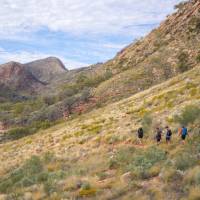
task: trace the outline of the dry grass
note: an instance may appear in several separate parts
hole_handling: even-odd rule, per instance
[[[58,199],[65,194],[67,198],[84,196],[85,199],[96,199],[100,198],[107,199],[129,199],[134,195],[134,199],[148,199],[150,195],[154,199],[163,199],[162,195],[156,188],[157,183],[164,187],[166,183],[173,184],[174,178],[180,175],[169,166],[160,162],[154,164],[147,170],[148,174],[146,182],[143,183],[138,177],[133,178],[132,182],[128,184],[130,188],[125,184],[120,181],[124,172],[120,168],[116,168],[114,174],[109,168],[109,160],[112,159],[121,148],[134,147],[140,152],[144,151],[152,146],[157,145],[154,139],[155,133],[153,128],[156,124],[161,122],[162,127],[169,123],[173,131],[173,143],[167,146],[164,140],[158,147],[166,151],[167,161],[171,162],[184,147],[180,144],[179,136],[175,134],[175,130],[178,126],[172,119],[175,114],[179,113],[184,106],[192,103],[198,105],[200,104],[200,100],[194,91],[193,84],[196,88],[195,91],[199,89],[200,75],[200,68],[198,67],[182,75],[190,78],[192,85],[188,86],[186,80],[179,76],[160,85],[155,86],[143,92],[137,94],[131,97],[105,107],[97,109],[49,129],[27,138],[23,138],[15,142],[4,143],[0,147],[0,159],[2,164],[0,167],[0,175],[8,174],[10,170],[19,165],[23,164],[26,159],[35,154],[40,156],[48,151],[53,152],[58,159],[54,162],[48,164],[44,167],[50,172],[57,172],[62,169],[68,174],[64,181],[63,185],[58,187],[58,194],[54,197],[50,195],[47,199]],[[142,121],[141,117],[148,112],[152,112],[153,124],[149,131],[145,133],[145,137],[143,141],[143,146],[138,145],[136,135],[136,131]],[[200,170],[194,166],[194,169],[186,169],[186,177],[183,181],[190,186],[194,183],[196,170]],[[195,199],[198,191],[196,186],[185,194],[191,199]],[[90,185],[89,189],[76,188],[79,181],[87,181]],[[38,191],[33,192],[33,199],[38,199],[45,192],[41,189]],[[128,159],[126,164],[130,165],[133,159]],[[180,95],[174,95],[178,90],[182,90]],[[151,178],[162,177],[154,182]],[[134,155],[125,153],[124,157]],[[172,104],[167,104],[166,97]],[[22,192],[28,188],[24,188]],[[176,192],[172,191],[173,195]],[[185,87],[185,90],[181,89]]]

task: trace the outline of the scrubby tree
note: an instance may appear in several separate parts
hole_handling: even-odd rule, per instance
[[[80,100],[84,102],[87,102],[89,99],[91,94],[90,93],[90,89],[88,88],[84,88],[82,92],[81,93]]]
[[[56,101],[56,97],[54,96],[44,96],[42,99],[45,104],[49,106],[54,104]]]
[[[180,52],[182,53],[179,53],[178,58],[178,69],[182,72],[184,72],[188,70],[190,66],[189,61],[189,57],[188,53],[184,52]]]
[[[186,106],[180,115],[176,115],[175,117],[175,121],[181,124],[182,125],[187,125],[194,122],[195,120],[200,119],[200,107],[195,105],[190,105]]]
[[[64,109],[66,109],[67,110],[69,114],[71,114],[73,105],[75,104],[76,101],[77,103],[77,98],[73,96],[68,98],[67,98],[63,101],[63,105]]]

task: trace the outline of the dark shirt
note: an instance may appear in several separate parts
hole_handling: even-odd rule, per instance
[[[169,138],[171,137],[172,133],[170,129],[168,131],[167,129],[166,137]]]

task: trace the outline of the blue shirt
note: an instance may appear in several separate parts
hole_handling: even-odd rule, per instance
[[[188,133],[187,128],[185,127],[183,128],[182,129],[182,135],[186,136]]]

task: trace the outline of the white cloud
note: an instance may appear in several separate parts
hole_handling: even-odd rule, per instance
[[[57,57],[62,60],[63,63],[65,64],[66,68],[71,69],[75,68],[84,67],[88,66],[90,64],[84,63],[83,63],[68,59],[66,59],[63,57],[57,56],[59,55],[45,54],[37,52],[25,52],[27,51],[13,52],[15,53],[6,51],[4,49],[0,47],[0,63],[5,63],[10,61],[14,61],[22,63],[25,63],[33,61],[38,59],[42,59],[50,56],[54,56]]]
[[[36,31],[42,27],[46,27],[52,31],[62,31],[77,34],[88,34],[88,32],[96,34],[107,33],[128,33],[135,30],[133,29],[126,29],[125,27],[141,24],[158,23],[172,10],[172,6],[182,0],[122,0],[68,0],[30,0],[26,1],[22,0],[1,0],[0,13],[0,35],[4,36],[9,35],[15,35],[22,32],[29,32]]]
[[[12,60],[24,63],[34,60],[44,58],[50,56],[54,56],[58,57],[65,63],[66,67],[75,68],[89,65],[86,63],[81,63],[73,59],[84,60],[105,60],[112,54],[127,45],[118,38],[126,36],[136,38],[144,35],[151,29],[152,25],[158,24],[168,14],[173,11],[173,5],[183,0],[95,0],[0,0],[0,42],[10,40],[18,43],[9,43],[8,47],[4,42],[4,49],[0,49],[0,63],[7,62]],[[60,31],[71,34],[75,40],[80,41],[80,47],[76,43],[77,50],[71,50],[70,44],[74,47],[73,42],[69,42],[69,45],[60,45],[60,39],[56,32],[52,37],[56,37],[53,43],[49,42],[49,37],[45,38],[45,33],[41,34],[37,31],[42,29],[47,30],[47,35],[53,31]],[[93,44],[88,44],[84,38],[84,37],[92,39]],[[67,54],[71,60],[63,56],[64,52],[73,51]],[[100,40],[105,36],[110,36],[111,40]],[[54,55],[42,52],[56,52],[56,55]],[[115,33],[116,38],[111,37]],[[75,37],[80,34],[82,37]],[[12,51],[6,49],[13,49]]]

